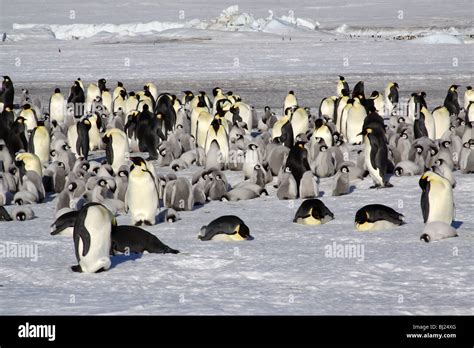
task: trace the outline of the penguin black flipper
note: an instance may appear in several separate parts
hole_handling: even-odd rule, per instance
[[[62,215],[56,219],[56,221],[50,227],[55,226],[55,230],[50,233],[52,235],[56,235],[60,233],[67,228],[72,227],[74,227],[78,215],[78,211],[71,211]]]
[[[429,200],[430,184],[428,180],[426,179],[421,178],[419,181],[419,185],[422,189],[421,200],[421,206],[424,223],[428,220],[430,206],[429,205]]]
[[[14,220],[12,218],[6,209],[2,206],[0,206],[0,221],[10,221]]]
[[[113,146],[112,141],[113,143],[113,137],[111,136],[109,137],[104,137],[104,142],[106,145],[105,151],[106,153],[106,159],[108,164],[112,165],[114,159],[113,152]]]
[[[34,141],[33,141],[35,133],[36,133],[37,128],[34,128],[31,133],[29,138],[28,145],[28,152],[33,153],[35,153],[34,146]]]
[[[94,205],[98,205],[98,203],[88,203],[80,210],[77,216],[74,226],[73,237],[75,246],[76,256],[78,262],[80,261],[79,248],[79,241],[82,241],[83,250],[82,253],[82,257],[86,256],[90,248],[91,242],[91,237],[89,233],[84,225],[84,221],[85,221],[88,209],[85,209],[89,206]]]

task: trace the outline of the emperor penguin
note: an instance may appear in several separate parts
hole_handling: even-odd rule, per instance
[[[350,173],[349,175],[350,170],[348,166],[344,165],[338,170],[338,171],[334,179],[334,182],[332,194],[334,196],[339,196],[348,194],[350,191]]]
[[[300,182],[303,175],[306,171],[311,170],[310,166],[308,162],[308,152],[304,146],[305,142],[303,141],[298,141],[290,150],[285,166],[289,168],[292,175],[296,181],[297,191],[299,190]]]
[[[51,121],[55,120],[59,123],[63,123],[64,121],[66,110],[66,102],[64,97],[59,88],[56,88],[50,99],[49,110]]]
[[[451,85],[446,96],[444,101],[444,105],[448,110],[450,115],[456,115],[456,116],[460,113],[461,109],[459,102],[457,88],[458,90],[459,85]]]
[[[340,92],[343,94],[339,97],[337,101],[336,114],[336,128],[337,132],[341,133],[342,131],[342,114],[347,104],[347,103],[350,99],[349,93],[350,93],[348,89],[344,89]]]
[[[313,163],[313,169],[317,176],[323,178],[333,176],[336,170],[335,166],[335,162],[331,151],[328,151],[328,147],[325,145],[319,145],[319,152],[316,159]]]
[[[283,172],[280,183],[278,187],[277,194],[278,199],[283,200],[292,199],[296,199],[298,196],[299,182],[297,183],[291,171],[291,168],[286,166],[283,170]]]
[[[312,149],[318,137],[323,139],[327,147],[330,148],[333,146],[333,138],[332,133],[328,126],[324,123],[323,119],[317,119],[315,122],[315,129],[310,139],[310,149]]]
[[[257,144],[253,142],[249,144],[248,145],[246,151],[245,151],[243,167],[244,177],[245,180],[249,179],[252,175],[254,171],[255,166],[261,164],[262,160],[261,155],[258,144]]]
[[[40,160],[38,156],[34,154],[26,152],[19,152],[15,157],[15,161],[22,162],[24,167],[25,171],[32,171],[36,172],[39,176],[40,177],[42,177],[43,173],[42,172],[42,168],[43,168]]]
[[[385,104],[385,109],[383,115],[392,116],[399,102],[399,87],[398,83],[394,82],[391,82],[386,86],[385,91],[385,101],[384,106]]]
[[[0,102],[1,102],[6,106],[12,106],[14,102],[14,88],[13,83],[9,76],[3,76],[2,88],[0,94]]]
[[[196,120],[195,129],[195,134],[193,135],[196,139],[196,145],[200,146],[201,148],[205,148],[206,144],[206,140],[208,131],[210,130],[210,126],[215,119],[208,111],[202,110],[198,115]],[[192,115],[191,117],[193,117],[193,113]]]
[[[171,203],[165,207],[172,208],[177,211],[190,211],[193,209],[194,203],[193,191],[192,186],[188,179],[181,177],[176,180],[171,181],[166,184],[163,200],[165,202],[169,201]],[[173,187],[169,190],[166,189],[171,183]]]
[[[154,225],[155,223],[156,211],[159,206],[158,193],[155,178],[144,159],[140,157],[132,157],[131,160],[133,162],[130,168],[128,183],[125,199],[126,208],[130,213],[132,224],[139,226],[143,223],[147,225]]]
[[[285,98],[284,103],[284,107],[283,109],[284,111],[288,109],[289,108],[297,107],[298,105],[297,99],[295,94],[293,90],[290,90]]]
[[[349,91],[349,86],[344,77],[345,76],[339,76],[339,79],[337,85],[336,91],[339,98],[343,96],[343,95],[342,91],[344,90]]]
[[[386,178],[389,163],[388,158],[388,151],[386,138],[383,129],[379,127],[368,127],[363,129],[362,134],[364,137],[364,161],[368,171],[373,180],[375,185],[373,188],[391,187],[393,186]]]
[[[67,100],[68,106],[73,107],[73,114],[75,118],[79,118],[83,116],[84,112],[85,95],[83,85],[79,78],[74,83],[70,90],[70,92]]]
[[[226,130],[222,123],[224,121],[214,118],[208,128],[205,144],[205,152],[207,156],[211,145],[214,141],[218,144],[220,152],[222,156],[222,160],[225,165],[228,161],[229,151],[229,142]]]
[[[431,171],[427,171],[420,177],[419,184],[422,190],[421,201],[421,207],[423,215],[423,219],[425,223],[437,221],[441,221],[451,225],[454,218],[454,203],[452,185],[447,179]]]
[[[112,96],[113,100],[115,101],[115,100],[121,93],[123,90],[126,94],[126,91],[122,82],[118,81],[117,80],[117,85],[114,89]]]
[[[118,173],[121,166],[125,165],[128,159],[130,149],[126,133],[121,130],[116,128],[112,128],[105,132],[103,139],[103,141],[106,145],[106,157],[107,161],[112,167],[114,173]]]
[[[426,224],[423,231],[421,237],[420,235],[420,240],[427,242],[437,241],[439,240],[458,236],[456,230],[450,225],[444,222],[440,221],[435,221]]]
[[[347,111],[346,136],[349,144],[360,144],[362,141],[362,137],[360,134],[365,119],[367,115],[365,107],[363,106],[358,98],[355,98],[352,107]]]
[[[50,152],[50,137],[49,132],[45,126],[43,121],[39,121],[37,127],[34,128],[30,135],[29,146],[29,152],[37,155],[39,159],[42,164],[46,164],[49,162]]]
[[[214,97],[212,109],[214,113],[217,112],[217,104],[219,100],[228,98],[224,95],[224,94],[221,88],[217,87],[213,89],[213,95]],[[204,101],[202,106],[204,107],[205,105]]]
[[[474,173],[474,139],[470,139],[469,141],[465,142],[459,156],[459,168],[462,172],[464,174]]]
[[[324,224],[334,219],[334,215],[329,209],[321,200],[317,199],[306,199],[300,206],[297,211],[293,220],[294,223],[305,225],[319,225]]]
[[[154,234],[135,226],[119,225],[121,226],[115,226],[112,230],[111,238],[112,242],[111,251],[112,255],[127,253],[136,253],[140,254],[146,252],[151,253],[166,254],[164,253],[178,254],[179,251],[171,248],[159,240]]]
[[[208,225],[202,226],[200,233],[197,237],[202,241],[235,241],[252,240],[253,238],[250,234],[249,227],[245,224],[243,220],[238,217],[234,215],[226,215],[218,218],[210,222]]]
[[[450,129],[450,112],[446,106],[441,106],[437,107],[433,110],[432,115],[434,121],[435,129],[435,139],[441,139],[444,134]]]
[[[390,229],[401,225],[405,223],[404,221],[405,219],[403,215],[397,212],[393,209],[387,206],[379,204],[371,204],[363,207],[358,210],[355,216],[355,225],[357,230],[364,231],[372,231],[377,230]]]
[[[301,108],[297,108],[291,117],[290,122],[293,130],[294,140],[295,140],[298,135],[304,134],[308,131],[309,121],[308,114],[305,109],[300,107]]]
[[[91,83],[87,88],[86,95],[86,100],[85,100],[87,111],[91,111],[91,107],[93,102],[97,97],[101,97],[101,90],[99,86],[95,84]]]
[[[385,109],[384,97],[377,91],[373,91],[371,95],[367,100],[367,104],[366,108],[369,113],[371,111],[371,107],[373,107],[378,114],[384,115]]]
[[[134,111],[138,111],[139,98],[141,98],[134,92],[129,92],[125,102],[125,114],[129,115],[130,113]]]
[[[452,187],[455,188],[456,184],[456,181],[453,173],[451,168],[447,163],[445,159],[441,158],[437,158],[434,162],[432,167],[431,168],[432,171],[438,174],[446,179],[450,182]]]
[[[333,96],[329,97],[323,98],[320,104],[319,111],[319,118],[321,118],[325,117],[331,120],[335,120],[336,104],[337,98],[336,96]]]
[[[68,129],[68,139],[71,144],[75,150],[76,154],[86,159],[87,160],[90,149],[90,142],[89,131],[91,127],[91,123],[89,119],[83,119],[77,123],[77,125],[70,127],[70,132]],[[77,134],[76,139],[74,139],[74,134]],[[75,144],[70,142],[75,140]],[[73,131],[75,127],[76,131]]]
[[[78,264],[70,268],[75,272],[94,273],[101,271],[105,271],[109,269],[111,265],[110,255],[111,243],[111,232],[116,223],[115,219],[111,212],[103,205],[99,203],[86,203],[80,210],[75,221],[73,233],[73,237],[75,248],[76,257]]]
[[[314,198],[319,196],[318,178],[310,171],[306,171],[303,175],[300,182],[299,193],[300,198],[304,199],[309,198]]]
[[[472,86],[467,86],[464,95],[464,110],[467,110],[470,103],[473,102],[474,102],[474,88],[473,90]]]
[[[36,112],[32,108],[30,104],[27,104],[23,105],[21,110],[19,116],[25,118],[24,123],[26,127],[26,131],[32,131],[37,125],[37,117]]]

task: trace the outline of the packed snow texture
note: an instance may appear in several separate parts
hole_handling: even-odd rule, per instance
[[[38,261],[14,257],[0,259],[0,314],[118,314],[122,315],[139,314],[230,314],[319,315],[472,314],[474,230],[473,176],[456,173],[457,184],[454,194],[458,237],[425,244],[419,240],[424,226],[421,214],[418,177],[393,178],[394,189],[370,190],[372,183],[369,178],[356,184],[355,192],[341,197],[331,197],[332,178],[321,180],[322,200],[335,215],[335,220],[319,227],[299,226],[291,222],[301,201],[279,201],[269,184],[269,196],[241,202],[211,202],[193,211],[180,213],[181,219],[174,223],[161,223],[147,229],[171,247],[182,251],[177,255],[148,254],[132,257],[114,256],[112,270],[98,274],[75,274],[68,268],[76,263],[72,238],[49,235],[55,204],[51,196],[46,203],[32,206],[37,218],[26,222],[0,222],[0,241],[38,247]],[[352,87],[359,80],[366,81],[366,92],[383,89],[389,81],[398,81],[404,101],[414,91],[426,91],[430,110],[442,103],[448,87],[455,82],[464,86],[473,83],[474,57],[472,50],[472,1],[367,1],[305,1],[289,4],[273,1],[239,1],[238,16],[230,1],[142,2],[107,0],[96,2],[10,1],[0,0],[0,29],[7,33],[5,42],[0,42],[0,75],[9,75],[15,84],[17,99],[21,88],[26,88],[46,105],[55,86],[66,90],[78,76],[89,84],[104,76],[112,86],[115,80],[122,80],[128,89],[140,89],[147,80],[154,80],[160,90],[179,94],[186,89],[211,91],[216,85],[239,94],[261,114],[265,104],[281,112],[283,98],[290,89],[294,89],[301,104],[316,112],[321,98],[334,94],[338,74],[345,75]],[[200,227],[223,214],[236,214],[246,221],[255,240],[241,243],[202,242],[196,238]],[[357,232],[354,227],[354,214],[361,206],[371,203],[385,204],[405,215],[407,224],[396,229],[371,233]],[[358,246],[364,253],[354,258],[329,257],[328,251],[339,245]],[[243,180],[242,172],[226,172],[232,185]],[[199,168],[193,167],[177,174],[189,177]],[[118,216],[118,224],[129,224],[130,217]],[[286,20],[292,9],[296,22]],[[103,151],[93,154],[100,160],[105,156]],[[170,169],[157,168],[159,173]],[[393,40],[400,34],[403,40]],[[74,35],[82,40],[70,40]],[[185,18],[179,19],[181,9]]]

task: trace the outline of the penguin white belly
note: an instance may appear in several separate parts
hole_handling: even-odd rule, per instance
[[[111,227],[109,214],[106,210],[94,207],[89,208],[84,222],[84,226],[90,234],[90,247],[86,255],[82,257],[82,250],[83,248],[82,241],[79,242],[80,261],[79,263],[83,272],[90,273],[96,272],[102,268],[105,270],[109,269],[111,265],[110,256],[109,256],[111,245]],[[108,224],[104,224],[103,221],[108,221]]]
[[[34,129],[37,125],[37,123],[35,115],[31,109],[27,109],[29,110],[22,110],[22,112],[20,112],[20,116],[25,118],[25,122],[26,130],[28,130],[29,131]]]
[[[55,120],[59,123],[62,123],[64,120],[64,115],[66,111],[65,102],[65,101],[64,97],[60,94],[55,94],[51,97],[50,106],[50,116],[51,120]]]
[[[346,125],[347,139],[350,144],[360,144],[362,141],[362,135],[358,135],[362,130],[363,125],[366,114],[365,110],[363,106],[353,107],[348,111],[348,113]]]
[[[88,132],[89,136],[89,147],[91,151],[94,150],[99,149],[101,148],[102,140],[98,129],[95,123],[91,121],[91,127]]]
[[[451,188],[441,183],[435,182],[430,183],[429,200],[429,214],[426,223],[438,221],[441,221],[451,225],[454,218],[454,212],[453,193]]]
[[[137,110],[138,104],[138,100],[134,97],[130,97],[126,100],[125,113],[128,115],[130,112],[135,111]]]
[[[311,146],[313,146],[315,142],[315,138],[319,137],[323,139],[324,139],[325,143],[328,148],[332,147],[332,135],[328,127],[324,125],[318,129],[314,132],[313,136],[311,139]]]
[[[426,112],[424,113],[425,119],[425,125],[428,135],[428,136],[431,140],[435,140],[436,139],[436,135],[435,124],[433,117],[430,112]]]
[[[86,101],[85,102],[87,110],[90,112],[92,103],[96,98],[101,96],[101,94],[100,90],[98,86],[94,84],[90,84],[87,89],[86,97]]]
[[[146,173],[137,175],[131,172],[126,195],[126,200],[133,224],[139,221],[144,221],[146,220],[154,224],[155,222],[156,211],[158,206],[158,197],[153,179]]]
[[[112,110],[112,97],[110,93],[111,92],[105,91],[103,92],[102,93],[102,102],[105,107],[106,107],[107,111],[111,112]]]
[[[205,149],[207,136],[209,128],[211,124],[213,118],[212,117],[208,112],[203,111],[199,115],[197,122],[196,137],[196,144],[204,149]]]
[[[111,165],[115,173],[119,173],[118,172],[121,166],[126,164],[129,156],[129,148],[128,139],[126,135],[122,132],[123,134],[113,136],[113,162]]]
[[[364,222],[366,223],[360,224],[356,223],[356,228],[360,231],[372,231],[390,229],[397,227],[398,227],[398,225],[388,221],[384,220],[380,220],[373,223],[369,222]]]
[[[436,139],[440,139],[447,130],[448,132],[450,125],[450,120],[448,108],[444,107],[433,112],[433,116],[435,127],[435,135]]]
[[[308,127],[309,123],[308,116],[305,110],[300,108],[296,110],[291,119],[291,123],[293,131],[294,138],[296,141],[296,137],[301,134],[306,134]]]
[[[67,134],[68,144],[70,147],[71,152],[73,152],[76,156],[77,154],[76,149],[76,145],[78,137],[77,128],[76,123],[68,128]]]
[[[329,98],[326,98],[322,103],[320,108],[321,114],[322,117],[326,117],[332,120],[333,120],[334,117],[335,105],[333,100]]]
[[[44,129],[44,131],[42,126],[41,129],[37,129],[35,133],[35,135],[33,139],[34,149],[35,154],[38,156],[41,163],[46,163],[49,161],[50,149],[50,140],[48,132]]]
[[[57,234],[63,236],[67,236],[72,237],[73,235],[73,229],[74,231],[73,227],[70,227],[66,228],[59,233]]]
[[[126,108],[126,103],[124,99],[120,97],[119,97],[115,99],[113,103],[113,110],[114,112],[118,112],[120,108],[125,114]]]

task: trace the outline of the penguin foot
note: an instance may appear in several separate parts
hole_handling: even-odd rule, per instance
[[[150,161],[157,160],[158,158],[154,156],[150,156],[145,160]]]
[[[384,185],[385,188],[388,188],[393,187],[393,184],[392,184],[388,182],[387,181]]]
[[[75,266],[71,266],[71,270],[74,272],[82,273],[82,269],[80,265],[73,265]]]
[[[370,186],[369,189],[378,189],[382,186],[378,185],[372,185],[374,186]]]
[[[152,226],[153,225],[150,221],[146,220],[145,219],[144,224],[148,226]]]
[[[137,225],[137,227],[142,225],[143,221],[141,219],[139,222],[138,220],[135,224],[136,227]]]

